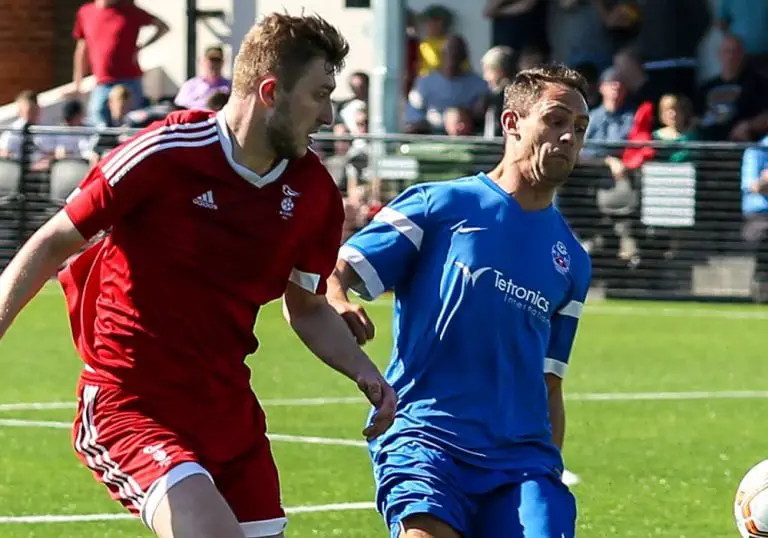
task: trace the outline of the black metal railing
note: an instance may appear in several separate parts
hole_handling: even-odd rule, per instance
[[[558,192],[557,205],[593,257],[594,288],[610,296],[688,299],[750,300],[755,254],[742,239],[741,172],[743,154],[748,145],[723,143],[655,143],[630,145],[592,142],[586,148],[597,155],[577,165],[568,183]],[[65,193],[74,189],[88,170],[89,161],[116,144],[120,137],[134,132],[113,129],[98,131],[89,128],[29,127],[8,131],[21,138],[21,152],[0,162],[0,266],[4,266],[27,237],[64,204]],[[399,135],[340,138],[323,133],[315,137],[315,148],[333,171],[343,170],[351,155],[357,156],[358,182],[369,201],[385,203],[406,186],[417,182],[445,180],[492,169],[501,157],[503,140],[472,137],[412,136]],[[40,141],[50,137],[80,137],[89,141],[83,152],[40,164],[51,144]],[[628,164],[618,182],[604,161],[610,155]]]

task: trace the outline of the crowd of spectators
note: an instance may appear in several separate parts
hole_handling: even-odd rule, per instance
[[[517,71],[548,61],[562,62],[580,71],[590,81],[590,124],[580,164],[597,172],[575,180],[574,192],[591,202],[578,208],[595,219],[577,230],[588,249],[595,252],[604,247],[606,233],[618,236],[618,246],[611,255],[632,265],[638,258],[637,227],[617,220],[637,210],[640,169],[650,160],[684,164],[694,159],[684,144],[662,154],[650,147],[622,148],[621,144],[636,142],[735,142],[768,144],[768,3],[749,0],[720,0],[713,12],[709,0],[488,0],[477,8],[491,21],[493,46],[483,54],[479,69],[473,69],[466,39],[457,30],[455,15],[447,7],[435,3],[419,13],[408,11],[404,33],[406,60],[402,91],[402,132],[417,135],[500,137],[503,133],[499,121],[506,87]],[[79,9],[73,31],[75,92],[63,108],[62,126],[142,127],[178,108],[222,109],[229,95],[230,81],[223,75],[225,48],[209,46],[200,59],[198,75],[184,83],[176,94],[150,104],[142,90],[138,51],[166,34],[169,25],[126,0],[93,0]],[[368,133],[369,74],[359,71],[347,76],[349,98],[336,102],[336,123],[327,130],[338,138],[335,143],[316,146],[345,196],[347,236],[365,224],[387,200],[380,178],[373,178],[368,165],[370,145],[361,135]],[[768,164],[759,148],[745,155],[742,177],[743,188],[744,238],[762,253],[755,280],[768,284],[766,256],[768,235]],[[92,162],[121,140],[119,135],[101,133],[89,136],[35,135],[29,157],[31,169],[44,173],[55,160],[77,158]],[[719,73],[705,81],[698,75],[696,58],[703,38],[711,31],[722,33],[718,53]],[[410,156],[458,155],[470,163],[474,148],[457,142],[450,147],[426,141],[409,145]],[[35,93],[27,90],[18,96],[16,128],[39,123],[39,110]],[[0,135],[0,158],[19,158],[21,135],[9,131]],[[96,77],[96,86],[87,99],[78,93],[83,78],[89,71]],[[147,26],[153,29],[140,44],[139,31]],[[453,173],[448,165],[443,175]]]

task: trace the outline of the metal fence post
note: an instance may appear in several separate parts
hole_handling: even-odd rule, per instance
[[[405,62],[405,6],[403,0],[373,0],[371,4],[374,18],[373,28],[374,56],[374,67],[371,73],[370,94],[370,133],[377,135],[382,135],[398,132],[400,111],[402,70]],[[370,167],[372,176],[376,178],[380,177],[380,161],[386,154],[386,142],[382,139],[373,141],[372,146]]]
[[[19,213],[17,235],[17,250],[21,248],[26,239],[27,226],[29,219],[28,211],[29,175],[30,166],[32,161],[32,149],[34,145],[33,135],[30,132],[30,125],[28,122],[23,125],[21,132],[21,143],[19,159],[21,170],[18,199],[19,203]]]

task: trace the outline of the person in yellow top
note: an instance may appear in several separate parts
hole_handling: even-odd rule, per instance
[[[453,25],[454,14],[443,5],[434,4],[427,7],[420,15],[423,31],[423,37],[419,44],[419,57],[420,63],[418,75],[423,77],[440,68],[442,63],[442,50]]]

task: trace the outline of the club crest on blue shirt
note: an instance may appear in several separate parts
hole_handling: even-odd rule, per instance
[[[559,273],[564,275],[568,273],[570,268],[570,256],[565,245],[562,241],[559,241],[553,245],[551,250],[554,267]]]

